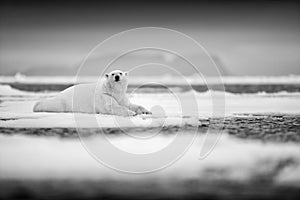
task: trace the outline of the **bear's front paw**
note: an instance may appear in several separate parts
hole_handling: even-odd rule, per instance
[[[138,109],[136,111],[137,114],[152,114],[152,113],[143,107],[139,106],[141,107],[138,107]]]
[[[134,116],[138,114],[133,111],[129,110],[127,112],[128,115],[126,116]]]

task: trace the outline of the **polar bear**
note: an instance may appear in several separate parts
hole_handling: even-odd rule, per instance
[[[115,70],[110,73],[106,73],[104,78],[103,78],[97,83],[85,84],[81,84],[70,87],[59,93],[57,96],[37,102],[34,106],[33,111],[36,112],[71,112],[104,114],[126,116],[133,116],[139,114],[153,114],[142,106],[130,103],[130,102],[126,94],[128,83],[127,76],[128,78],[128,72],[123,72],[119,70]]]

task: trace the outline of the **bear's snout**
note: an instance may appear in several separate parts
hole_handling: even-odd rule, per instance
[[[115,77],[115,81],[119,81],[120,79],[119,75],[116,75]]]

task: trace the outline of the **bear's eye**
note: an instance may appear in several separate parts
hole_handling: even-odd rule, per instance
[[[114,76],[114,73],[112,73],[112,76]]]
[[[120,72],[120,75],[122,75],[122,72]]]

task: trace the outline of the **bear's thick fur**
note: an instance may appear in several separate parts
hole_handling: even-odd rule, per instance
[[[128,73],[119,70],[115,70],[108,74],[105,74],[105,76],[99,83],[89,84],[81,84],[73,86],[59,93],[57,96],[39,101],[34,105],[33,112],[68,112],[91,113],[95,113],[115,115],[126,116],[133,116],[137,114],[151,114],[151,112],[141,106],[130,103],[130,102],[126,94],[128,83],[127,79]]]

